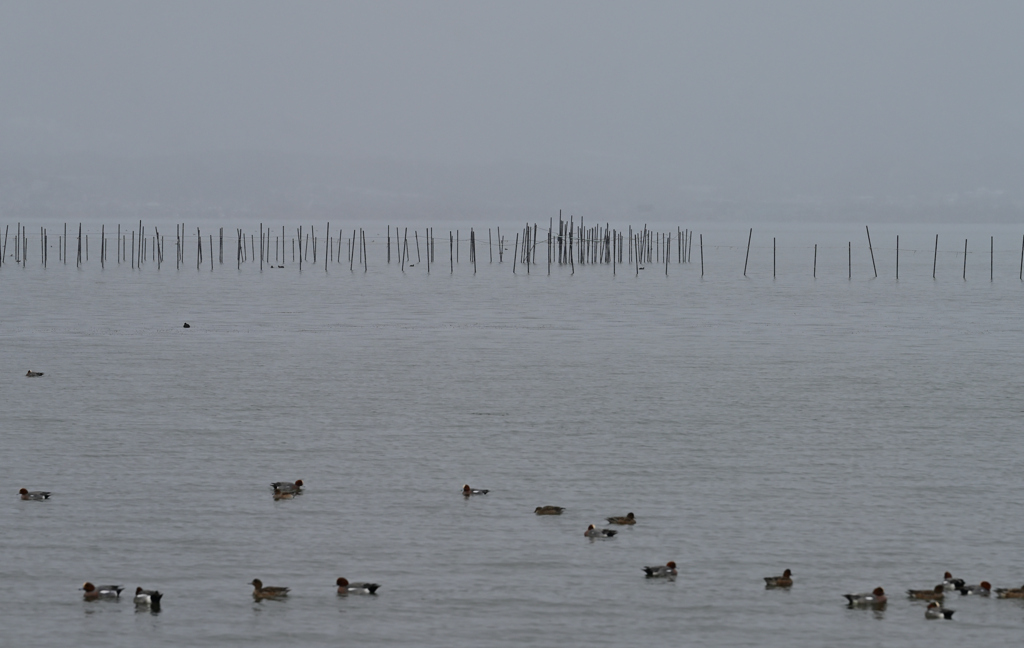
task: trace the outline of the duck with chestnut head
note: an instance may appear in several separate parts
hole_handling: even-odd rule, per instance
[[[882,587],[876,587],[872,592],[866,593],[847,594],[843,595],[848,599],[849,607],[878,607],[886,604],[887,598]]]

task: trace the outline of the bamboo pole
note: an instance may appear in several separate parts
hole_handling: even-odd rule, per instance
[[[963,279],[966,280],[966,274],[967,252],[967,239],[965,238],[964,260],[963,269]]]
[[[743,276],[746,277],[749,258],[749,254],[752,237],[752,227],[750,230],[748,237],[748,244],[747,246],[745,262]]]
[[[873,249],[871,244],[870,233],[867,225],[866,229],[869,246],[869,251],[871,255],[872,262],[875,278],[877,278],[877,270],[873,253]]]
[[[937,233],[935,239],[935,244],[933,260],[933,279],[937,278],[936,277],[937,257],[937,253],[939,236]],[[1024,250],[1024,248],[1021,249]]]

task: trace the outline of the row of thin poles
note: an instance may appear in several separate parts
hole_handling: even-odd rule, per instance
[[[865,226],[866,234],[874,277],[878,278],[878,274],[869,227]],[[899,281],[900,273],[899,267],[900,236],[897,234],[895,250],[895,278]],[[933,256],[933,267],[932,278],[935,279],[937,275],[937,264],[939,240],[940,235],[936,234]],[[744,266],[743,275],[747,276],[753,228],[750,228],[747,245]],[[990,281],[994,281],[994,236],[990,236]],[[962,277],[966,281],[968,247],[968,241],[966,237],[964,241]],[[772,253],[772,264],[773,278],[777,276],[776,263],[777,251],[776,240],[773,236]],[[1022,239],[1019,272],[1019,279],[1024,281],[1024,236]],[[848,241],[848,278],[852,280],[852,241]],[[818,244],[813,244],[812,278],[816,278],[817,258],[817,252]]]
[[[618,230],[607,224],[587,227],[583,220],[564,220],[560,212],[557,224],[551,218],[546,233],[536,223],[526,224],[516,235],[513,247],[513,274],[523,265],[528,275],[537,263],[538,244],[546,246],[548,275],[553,264],[569,266],[574,274],[576,264],[611,264],[614,275],[624,260],[637,274],[649,264],[664,264],[666,275],[675,250],[675,263],[691,262],[694,233],[687,229],[677,228],[673,247],[673,233],[656,231],[649,228]],[[291,263],[316,265],[322,249],[325,272],[331,263],[343,264],[342,246],[351,272],[357,262],[368,272],[366,231],[354,228],[350,237],[341,232],[334,238],[328,222],[323,238],[317,236],[315,228],[299,226],[289,242],[283,225],[279,234],[260,224],[258,257],[256,253],[257,238],[254,233],[236,229],[236,267],[259,258],[260,267],[283,268],[286,260],[287,244],[291,243]],[[116,262],[139,268],[151,260],[160,267],[164,261],[165,239],[156,227],[149,236],[142,220],[128,233],[118,224],[115,238],[109,239],[103,224],[100,233],[100,262],[103,267],[109,262],[110,242],[115,244]],[[402,271],[426,260],[428,273],[436,259],[436,243],[433,228],[425,228],[422,254],[419,230],[414,230],[411,241],[407,229],[387,227],[387,263],[392,263],[392,242]],[[196,227],[196,268],[200,269],[208,256],[210,269],[214,268],[214,234],[208,234],[205,241],[201,229]],[[28,227],[19,222],[15,228],[13,259],[24,267],[28,256]],[[79,222],[75,243],[75,260],[78,267],[89,260],[89,237]],[[175,235],[176,267],[184,265],[186,250],[186,225],[178,223]],[[458,229],[449,231],[451,273],[459,260],[462,235]],[[66,222],[57,242],[58,260],[67,265],[69,236]],[[44,268],[48,263],[49,231],[40,227],[40,258]],[[471,227],[468,238],[470,262],[477,271],[477,232]],[[502,263],[509,244],[499,227],[496,231],[498,263]],[[0,240],[0,267],[8,260],[9,225]],[[874,277],[879,276],[869,229],[866,225],[865,230]],[[219,228],[217,236],[219,264],[224,262],[224,228]],[[488,227],[488,262],[494,263],[495,236]],[[748,272],[753,231],[749,229],[743,274]],[[990,280],[994,280],[994,237],[990,237]],[[812,277],[817,277],[818,244],[813,244]],[[773,277],[777,276],[777,244],[773,237],[772,252]],[[896,236],[895,273],[899,280],[900,241]],[[933,261],[933,278],[936,278],[939,238],[936,234]],[[965,238],[962,277],[966,280],[968,242]],[[1022,238],[1019,278],[1024,281],[1024,242]],[[852,279],[852,244],[848,243],[848,277]],[[702,235],[698,239],[702,277],[704,272]],[[412,251],[416,253],[416,264],[412,263]]]
[[[627,234],[604,225],[586,227],[583,221],[563,220],[560,212],[557,235],[552,218],[544,239],[537,223],[527,225],[516,237],[513,262],[513,274],[519,264],[525,264],[528,274],[536,262],[538,243],[546,244],[548,273],[553,263],[570,265],[574,273],[576,264],[612,264],[613,270],[623,262],[624,250],[628,250],[628,262],[643,270],[642,263],[665,261],[667,267],[671,254],[672,233],[644,229],[635,231],[630,227]],[[336,245],[328,224],[322,242],[313,228],[296,227],[296,236],[290,239],[292,263],[317,263],[318,250],[325,247],[324,266],[327,271],[330,260],[341,265],[343,240],[350,271],[357,261],[368,272],[368,259],[365,229],[353,230],[351,237],[338,236]],[[134,270],[153,260],[160,269],[165,258],[165,238],[156,227],[148,237],[146,225],[140,219],[138,227],[126,232],[119,223],[113,241],[107,236],[105,224],[100,227],[100,261],[103,268],[109,260],[110,242],[115,243],[115,262],[129,264]],[[259,267],[284,268],[289,240],[284,226],[279,235],[260,224]],[[392,239],[401,268],[412,267],[410,251],[415,250],[417,264],[423,261],[419,232],[414,230],[411,244],[407,227],[399,237],[399,228],[387,228],[387,263],[392,262]],[[204,241],[202,228],[196,227],[196,268],[200,269],[207,258],[213,271],[215,255],[220,265],[224,263],[224,227],[217,230],[217,254],[214,253],[214,235],[210,232]],[[255,234],[236,228],[236,267],[257,259]],[[692,231],[677,228],[676,263],[688,263],[692,245]],[[175,234],[175,263],[178,270],[185,264],[187,231],[185,223],[177,223]],[[13,258],[24,266],[27,261],[27,227],[17,223]],[[79,222],[76,244],[76,266],[89,260],[89,237]],[[436,243],[433,227],[424,231],[427,271],[436,260]],[[459,261],[461,235],[458,229],[450,231],[450,273]],[[477,233],[472,227],[469,234],[469,260],[477,270]],[[66,223],[63,235],[57,237],[59,257],[66,265],[68,237]],[[42,264],[48,264],[48,231],[41,227],[40,238]],[[503,263],[508,243],[498,227],[497,232],[498,263]],[[489,262],[494,263],[494,235],[488,227]],[[0,266],[6,258],[8,230],[0,245]]]

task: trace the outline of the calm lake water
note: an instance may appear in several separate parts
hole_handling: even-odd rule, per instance
[[[524,646],[535,645],[921,646],[937,642],[1008,644],[1024,632],[1023,602],[953,595],[954,623],[926,622],[923,605],[903,598],[904,589],[934,587],[946,569],[969,582],[1021,587],[1024,387],[1024,285],[1018,279],[1022,230],[1001,226],[872,226],[878,278],[874,278],[863,226],[758,225],[745,278],[746,227],[704,226],[704,278],[695,241],[690,264],[646,264],[645,268],[597,266],[512,268],[481,251],[474,276],[465,240],[453,275],[438,227],[435,267],[386,265],[380,225],[369,228],[369,272],[349,272],[346,263],[265,270],[232,262],[196,271],[193,247],[180,271],[171,262],[99,267],[96,242],[88,265],[39,264],[36,223],[26,267],[0,267],[2,433],[0,608],[3,645],[338,645]],[[639,522],[606,542],[585,539],[587,525],[632,510]],[[882,612],[847,609],[842,594],[884,587],[892,600]],[[79,589],[84,581],[125,584],[120,602],[83,602]],[[381,583],[377,596],[338,598],[333,583],[338,576]],[[137,612],[128,595],[138,585],[166,593],[161,613]],[[286,601],[253,602],[251,579],[293,588]],[[272,501],[270,481],[301,479],[307,492],[293,501]],[[676,581],[645,580],[641,566],[678,562]],[[762,579],[789,567],[797,584],[789,591],[766,591]],[[20,487],[53,491],[49,502],[20,502]],[[567,508],[561,517],[536,517],[532,510],[548,503]],[[462,483],[492,491],[485,497],[462,498]],[[900,280],[895,279],[895,234],[901,235]],[[932,277],[934,233],[941,233],[935,281]],[[772,278],[772,236],[778,236],[777,278]],[[964,237],[970,242],[966,282],[962,277]],[[993,281],[989,281],[989,235],[994,238]]]

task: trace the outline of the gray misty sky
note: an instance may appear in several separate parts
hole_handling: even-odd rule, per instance
[[[321,155],[342,164],[338,172],[365,189],[421,196],[426,184],[450,196],[477,195],[476,207],[486,204],[488,186],[507,208],[519,191],[526,206],[548,210],[590,199],[670,210],[696,200],[855,203],[859,200],[931,201],[976,198],[1024,203],[1017,184],[1024,175],[1024,2],[604,2],[270,2],[266,1],[56,2],[2,0],[0,9],[0,156],[9,172],[21,159],[218,159],[225,154],[297,160]]]

